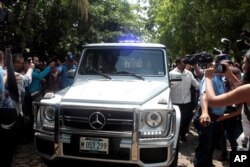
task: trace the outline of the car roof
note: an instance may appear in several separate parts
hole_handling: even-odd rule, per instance
[[[156,43],[93,43],[91,44],[87,44],[83,46],[86,47],[144,47],[153,48],[151,47],[156,48],[165,48],[165,45]]]

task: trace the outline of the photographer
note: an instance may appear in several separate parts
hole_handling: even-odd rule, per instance
[[[199,135],[199,143],[195,151],[194,166],[197,167],[209,167],[213,166],[212,162],[213,154],[215,146],[216,141],[218,140],[220,135],[219,133],[217,119],[222,115],[223,115],[226,110],[226,106],[225,106],[218,108],[212,108],[208,107],[207,100],[207,92],[205,88],[205,79],[204,77],[200,84],[200,98],[201,106],[199,111],[195,113],[194,125],[198,131]],[[221,54],[222,55],[217,55],[215,59],[215,62],[218,66],[217,70],[216,75],[214,75],[212,79],[213,83],[213,88],[214,88],[217,95],[224,94],[226,91],[223,78],[225,75],[230,81],[234,82],[238,81],[234,76],[228,75],[224,73],[224,69],[221,63],[226,62],[230,60],[228,56]],[[211,63],[207,63],[207,68],[209,68],[213,65],[212,61]]]
[[[250,89],[250,50],[248,50],[245,55],[244,58],[242,68],[244,72],[243,83],[242,85],[229,92],[222,95],[216,95],[213,88],[211,78],[213,77],[214,73],[214,68],[210,68],[205,71],[205,75],[206,79],[205,78],[206,85],[207,97],[208,105],[213,107],[220,106],[230,105],[243,103],[244,105],[241,115],[242,117],[242,124],[244,137],[248,140],[247,141],[245,145],[246,147],[247,145],[249,150],[249,142],[248,144],[250,137],[250,95],[249,97]],[[228,70],[228,65],[227,68],[227,72],[229,75],[232,71]]]
[[[40,65],[38,54],[37,56],[36,54],[32,56],[32,62],[34,63],[35,67],[32,73],[32,80],[31,84],[27,87],[27,93],[25,99],[25,105],[27,109],[28,114],[30,119],[29,132],[30,139],[33,139],[33,119],[34,121],[32,110],[32,105],[33,101],[39,101],[41,100],[43,96],[43,92],[42,81],[49,73],[54,66],[55,66],[55,62],[51,62],[42,72],[40,69],[41,63]]]
[[[54,66],[55,68],[55,63],[54,61],[50,62],[48,66],[44,69],[42,71],[39,69],[41,64],[40,65],[39,58],[37,55],[35,55],[32,57],[32,61],[35,65],[35,67],[32,74],[32,81],[29,87],[28,88],[28,92],[31,96],[32,97],[32,101],[40,101],[43,95],[42,81],[49,73]],[[30,110],[32,108],[31,106]]]
[[[201,79],[203,76],[203,71],[201,67],[204,67],[204,64],[201,65],[203,66],[200,66],[198,61],[202,59],[204,58],[202,58],[200,58],[204,56],[205,59],[205,56],[207,56],[202,54],[204,53],[197,53],[199,54],[189,55],[185,55],[184,59],[184,63],[189,67],[188,70],[190,70],[192,72],[196,79]],[[204,63],[206,63],[205,61]]]
[[[210,64],[213,60],[213,58],[211,54],[204,52],[200,52],[202,53],[198,53],[191,55],[186,55],[184,59],[184,63],[187,64],[188,64],[192,67],[192,71],[194,75],[199,80],[201,80],[203,78],[204,74],[204,69],[208,68],[207,67],[207,64]]]

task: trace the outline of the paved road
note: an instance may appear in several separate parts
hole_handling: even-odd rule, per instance
[[[47,167],[41,161],[40,157],[36,154],[35,150],[34,145],[32,142],[31,144],[18,146],[18,147],[15,154],[13,162],[12,167]],[[191,126],[187,139],[189,140],[185,143],[181,143],[180,146],[179,154],[178,167],[193,167],[193,163],[192,162],[193,160],[195,147],[197,146],[198,140],[198,136],[194,128],[192,127]],[[218,161],[218,158],[220,154],[218,150],[216,150],[214,154],[214,162],[213,162],[216,167],[229,167],[229,166],[228,162],[222,162]]]

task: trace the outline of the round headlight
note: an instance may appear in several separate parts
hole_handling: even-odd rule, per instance
[[[157,127],[161,124],[162,120],[161,114],[157,112],[149,112],[146,116],[146,122],[149,126],[155,128],[153,127]]]
[[[44,116],[46,120],[50,121],[54,121],[55,117],[55,108],[50,106],[48,107],[46,107],[44,111]]]

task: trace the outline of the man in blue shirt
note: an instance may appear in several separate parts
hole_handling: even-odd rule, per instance
[[[39,66],[40,66],[39,57],[36,55],[32,57],[32,62],[34,63],[35,67],[32,73],[32,80],[31,84],[27,87],[27,92],[25,97],[25,101],[26,111],[30,119],[28,129],[27,129],[30,140],[31,139],[33,138],[33,125],[34,117],[32,111],[32,105],[33,101],[40,101],[43,95],[42,81],[48,74],[55,65],[55,62],[51,62],[43,71],[40,71]]]
[[[51,68],[55,66],[55,62],[51,62],[43,71],[39,71],[41,70],[38,68],[40,64],[39,63],[39,57],[37,56],[33,56],[32,59],[32,61],[35,65],[35,69],[33,70],[32,77],[32,81],[28,88],[28,93],[33,97],[38,96],[42,96],[42,92],[43,92],[41,83],[42,81],[48,74],[51,70]]]
[[[219,136],[220,136],[218,128],[218,124],[217,119],[222,115],[223,115],[226,110],[226,106],[224,107],[212,108],[208,108],[207,102],[206,99],[206,94],[204,78],[202,79],[200,86],[200,97],[201,107],[199,111],[195,114],[196,119],[194,119],[194,124],[198,131],[199,135],[199,143],[195,151],[194,164],[195,167],[213,167],[214,165],[212,164],[213,156],[216,140],[219,140]],[[212,79],[213,85],[216,95],[224,94],[227,90],[225,86],[224,78],[226,74],[227,73],[223,74],[221,73],[219,74],[215,74]],[[216,59],[215,60],[216,63],[220,63],[225,62],[229,60],[229,57],[224,55],[217,55]],[[207,64],[207,68],[211,67],[212,64]],[[227,76],[228,80],[233,78],[231,76]]]
[[[63,65],[62,63],[58,69],[59,74],[60,72],[61,78],[61,84],[60,88],[63,89],[67,87],[72,85],[74,80],[74,78],[68,76],[68,72],[71,70],[75,70],[76,68],[76,62],[72,53],[69,52],[67,56],[66,62]]]

